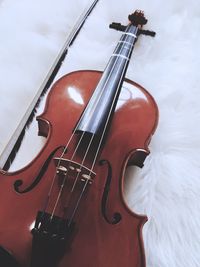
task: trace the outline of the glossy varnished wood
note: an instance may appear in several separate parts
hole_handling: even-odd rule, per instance
[[[124,174],[127,164],[141,165],[148,152],[148,144],[157,125],[158,113],[157,107],[153,99],[145,89],[133,82],[126,80],[123,86],[108,135],[106,139],[105,145],[99,160],[103,159],[108,161],[112,168],[112,178],[107,205],[107,216],[111,218],[115,212],[119,212],[123,219],[117,224],[113,225],[108,223],[102,215],[101,204],[108,171],[107,166],[97,164],[95,168],[96,176],[93,183],[87,191],[75,217],[77,231],[69,248],[57,267],[145,267],[145,260],[142,237],[142,227],[147,220],[146,216],[137,215],[128,208],[124,200],[123,189]],[[46,159],[55,148],[61,145],[65,145],[69,139],[75,126],[95,87],[102,73],[95,71],[82,71],[69,74],[60,79],[53,87],[49,94],[44,113],[37,118],[39,123],[39,134],[47,137],[47,142],[37,157],[28,165],[19,171],[12,173],[1,172],[0,187],[0,212],[1,216],[0,225],[0,244],[13,253],[14,257],[19,261],[22,267],[29,267],[32,237],[30,230],[33,226],[37,211],[43,208],[55,168],[53,161],[40,183],[31,191],[25,194],[19,194],[14,191],[13,184],[19,178],[23,180],[24,189],[34,180]],[[60,184],[58,180],[53,193],[54,200],[58,192]],[[65,198],[59,206],[58,214],[65,204]],[[71,150],[66,156],[70,156]],[[68,193],[67,188],[64,196]]]

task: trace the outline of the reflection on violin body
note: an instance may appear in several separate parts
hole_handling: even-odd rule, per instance
[[[144,159],[149,153],[147,146],[157,125],[158,113],[157,107],[153,99],[144,88],[133,82],[124,79],[129,60],[136,40],[139,34],[140,26],[146,23],[143,13],[135,12],[130,23],[121,38],[104,72],[90,71],[78,71],[66,75],[56,82],[48,96],[44,113],[38,117],[40,135],[47,137],[46,145],[35,159],[26,167],[14,173],[1,174],[0,191],[0,200],[6,202],[6,206],[0,205],[0,214],[4,214],[0,222],[0,243],[3,248],[12,252],[20,267],[77,267],[145,267],[145,261],[141,230],[147,218],[133,213],[127,206],[124,200],[123,192],[124,174],[127,164],[132,164],[142,167]]]

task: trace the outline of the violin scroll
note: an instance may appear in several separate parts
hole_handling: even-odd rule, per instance
[[[130,22],[130,24],[135,25],[133,26],[139,27],[137,34],[138,37],[141,34],[153,37],[155,37],[156,33],[156,32],[148,30],[143,30],[142,27],[144,25],[149,21],[144,17],[144,12],[139,10],[136,10],[134,13],[129,15],[128,18]],[[108,26],[112,29],[113,29],[124,32],[126,30],[127,26],[123,25],[120,23],[113,22],[113,23]]]
[[[128,18],[132,25],[136,26],[140,26],[138,25],[142,26],[146,24],[148,20],[145,18],[144,13],[143,11],[138,10],[137,9],[134,13],[129,15]]]

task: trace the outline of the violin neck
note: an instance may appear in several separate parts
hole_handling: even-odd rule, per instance
[[[76,126],[75,131],[76,133],[80,133],[84,132],[86,133],[93,134],[100,137],[103,133],[104,136],[105,131],[109,126],[119,95],[129,62],[133,49],[135,43],[137,39],[138,27],[133,25],[129,25],[124,32],[121,37],[109,61],[97,86],[89,102],[79,120]]]
[[[129,26],[128,25],[124,33],[121,37],[114,51],[108,64],[109,65],[111,65],[111,67],[118,68],[116,65],[116,59],[121,59],[120,60],[118,60],[118,64],[122,65],[122,69],[125,65],[127,66],[132,54],[133,48],[137,38],[138,27],[136,27],[132,25]],[[107,70],[106,68],[105,73]]]

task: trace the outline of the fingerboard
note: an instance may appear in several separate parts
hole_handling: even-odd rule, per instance
[[[133,25],[129,25],[124,32],[121,37],[112,55],[94,92],[91,98],[77,124],[75,130],[76,133],[84,132],[100,136],[105,132],[110,123],[119,95],[129,62],[137,37],[138,27]]]

